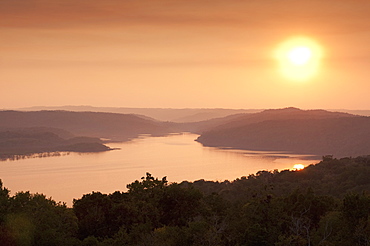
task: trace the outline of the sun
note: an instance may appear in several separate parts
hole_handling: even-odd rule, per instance
[[[290,62],[295,65],[300,66],[307,64],[312,56],[312,52],[310,48],[305,46],[301,46],[299,47],[295,47],[288,51],[287,55]]]
[[[293,167],[293,169],[297,171],[301,170],[305,168],[303,164],[295,164]]]
[[[275,57],[279,63],[279,69],[282,74],[287,78],[291,80],[299,81],[303,81],[308,80],[318,74],[323,53],[321,46],[317,42],[312,39],[305,37],[295,37],[287,40],[283,42],[279,45],[275,51]]]

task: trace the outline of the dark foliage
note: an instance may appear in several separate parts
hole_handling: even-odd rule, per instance
[[[200,180],[195,182],[169,183],[166,178],[158,179],[148,173],[140,180],[128,185],[128,191],[105,194],[95,192],[85,195],[80,199],[74,200],[73,208],[67,208],[64,204],[57,203],[38,194],[33,195],[28,192],[21,192],[12,197],[0,182],[0,245],[165,245],[296,245],[345,245],[370,245],[370,182],[368,178],[370,173],[370,156],[336,159],[331,156],[324,156],[323,161],[315,165],[311,165],[300,171],[263,171],[233,181],[215,182]]]

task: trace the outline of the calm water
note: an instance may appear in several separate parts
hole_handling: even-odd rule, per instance
[[[42,193],[55,200],[65,202],[71,206],[73,198],[79,198],[84,194],[94,191],[99,191],[103,193],[111,193],[117,190],[126,191],[126,185],[144,176],[146,172],[150,172],[153,176],[161,178],[166,175],[169,182],[180,182],[184,180],[193,181],[200,179],[221,181],[226,180],[233,180],[256,172],[260,170],[292,169],[294,164],[301,163],[305,166],[318,161],[303,159],[308,156],[261,152],[233,150],[226,150],[214,148],[204,147],[199,143],[194,141],[198,135],[190,134],[183,134],[164,137],[143,137],[130,142],[109,144],[110,147],[121,149],[102,153],[79,154],[73,153],[68,155],[43,158],[34,158],[15,161],[6,161],[0,162],[0,176],[5,187],[11,190],[12,194],[18,191],[30,191],[34,193]]]

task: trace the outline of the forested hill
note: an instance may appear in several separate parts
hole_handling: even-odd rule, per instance
[[[137,137],[140,134],[147,134],[160,135],[170,132],[169,128],[167,124],[136,115],[126,114],[90,112],[51,111],[33,111],[29,112],[13,111],[0,111],[0,127],[50,127],[63,129],[79,136],[84,136],[104,138],[115,140],[126,140]]]
[[[28,157],[36,155],[42,157],[60,154],[56,152],[98,152],[112,150],[103,144],[103,141],[98,138],[75,136],[67,131],[55,128],[38,127],[28,128],[16,128],[0,128],[0,160],[15,159]]]
[[[341,118],[356,117],[356,115],[351,114],[347,113],[326,111],[324,110],[302,110],[297,108],[289,107],[291,108],[277,109],[273,109],[265,110],[261,112],[256,112],[242,113],[229,115],[225,117],[220,117],[202,121],[187,123],[183,123],[182,126],[185,130],[199,134],[209,131],[221,130],[240,127],[255,123],[266,121],[277,120],[291,120],[318,119],[337,118]]]
[[[364,246],[370,243],[370,179],[370,156],[337,159],[327,156],[318,165],[311,165],[300,171],[263,171],[232,181],[217,182],[200,180],[195,182],[169,183],[166,178],[158,179],[148,173],[139,180],[127,185],[128,192],[117,191],[111,194],[96,192],[89,193],[74,201],[73,208],[69,208],[42,195],[19,192],[12,196],[0,181],[0,245],[5,246],[27,245],[36,246],[79,246],[94,245],[99,246],[118,245],[189,246],[212,245],[223,246],[240,245],[277,246],[293,245],[298,246],[330,246],[334,245],[347,246]]]
[[[334,155],[338,157],[349,156],[366,155],[370,153],[370,117],[352,115],[344,113],[329,112],[322,110],[301,110],[293,108],[276,110],[268,110],[258,113],[242,116],[222,125],[219,125],[205,132],[196,140],[206,146],[221,147],[228,147],[253,150],[280,151],[288,151],[298,153],[320,155]]]
[[[240,127],[255,123],[267,121],[280,120],[300,120],[317,119],[340,118],[356,117],[355,115],[347,113],[326,111],[324,110],[303,110],[292,107],[287,108],[279,109],[270,109],[262,111],[263,112],[252,113],[233,115],[227,117],[215,119],[211,120],[212,124],[212,128],[207,130],[222,130],[232,128]],[[208,129],[202,128],[203,132]],[[219,124],[213,124],[213,123],[218,123]]]

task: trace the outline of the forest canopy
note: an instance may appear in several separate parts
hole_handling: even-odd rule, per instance
[[[1,245],[188,245],[352,245],[370,245],[370,182],[368,178],[370,174],[370,156],[336,159],[331,156],[324,156],[321,162],[299,171],[263,171],[232,181],[219,182],[200,180],[193,182],[171,183],[165,178],[155,178],[149,172],[139,180],[127,185],[127,192],[117,191],[111,194],[96,192],[83,195],[80,199],[75,199],[72,208],[39,194],[32,194],[28,192],[19,192],[12,196],[0,181],[0,239]]]

